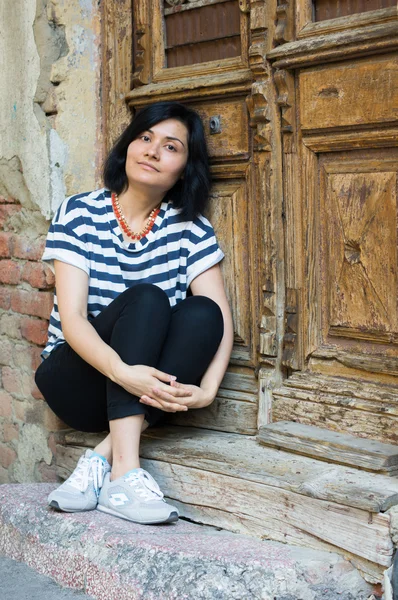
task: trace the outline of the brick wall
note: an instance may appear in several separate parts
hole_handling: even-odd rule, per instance
[[[45,242],[45,235],[30,236],[9,225],[19,212],[21,224],[29,215],[16,200],[0,197],[0,362],[1,374],[0,397],[0,483],[24,480],[43,481],[56,481],[54,459],[58,431],[66,427],[50,410],[34,382],[34,373],[40,362],[40,354],[47,337],[48,320],[53,301],[54,276],[49,267],[40,261]],[[32,435],[21,438],[23,428],[32,425],[38,427],[37,445],[45,443],[45,449],[25,447]],[[27,454],[34,458],[32,462],[21,459]],[[50,461],[48,448],[54,456]]]

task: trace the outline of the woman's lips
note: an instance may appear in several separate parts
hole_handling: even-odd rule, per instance
[[[144,163],[138,163],[141,167],[147,170],[156,171],[158,170],[156,168]]]

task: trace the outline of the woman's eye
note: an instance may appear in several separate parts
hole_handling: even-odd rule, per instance
[[[142,139],[145,141],[150,140],[149,136],[147,135],[142,135],[141,138]]]
[[[170,145],[167,145],[167,148],[172,150],[175,151],[176,151],[176,148],[172,145],[168,144]]]

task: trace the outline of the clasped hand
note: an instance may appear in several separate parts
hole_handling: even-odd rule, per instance
[[[119,373],[116,382],[129,392],[139,397],[141,403],[158,408],[166,412],[175,412],[186,411],[190,408],[198,408],[207,404],[208,400],[205,392],[199,387],[194,385],[182,384],[176,381],[176,377],[149,366],[141,365],[136,365],[130,366],[124,364],[121,374]]]

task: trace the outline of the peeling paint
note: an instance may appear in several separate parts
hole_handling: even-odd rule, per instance
[[[84,55],[87,49],[88,44],[87,35],[84,29],[79,25],[77,25],[72,28],[72,38],[74,45],[74,51],[73,55],[70,55],[70,61],[75,60],[80,60],[80,55]],[[72,66],[77,66],[77,61],[74,65]],[[72,64],[70,62],[70,67]]]
[[[0,22],[8,24],[3,28],[0,43],[2,82],[0,89],[0,159],[5,162],[10,161],[15,157],[19,161],[22,174],[21,183],[28,193],[21,189],[21,202],[27,197],[36,198],[40,189],[42,197],[48,195],[49,183],[46,140],[34,114],[33,104],[40,72],[40,60],[34,40],[33,25],[35,19],[36,8],[34,3],[26,3],[21,0],[16,0],[12,3],[0,2]],[[7,188],[11,186],[6,175],[11,174],[14,193],[19,191],[14,185],[15,181],[13,170],[2,169],[0,186]]]
[[[100,29],[99,7],[96,2],[89,0],[39,0],[27,4],[22,0],[16,0],[11,3],[0,3],[0,21],[8,24],[0,40],[0,66],[2,74],[2,85],[0,91],[0,160],[9,161],[14,157],[20,162],[23,178],[21,190],[13,184],[14,196],[22,202],[21,195],[39,208],[46,219],[50,218],[65,196],[97,187],[95,153],[97,142],[100,73],[99,66],[99,41],[96,34]],[[0,187],[9,188],[7,168],[0,171]],[[20,76],[15,79],[16,71]]]
[[[50,158],[52,198],[55,201],[51,208],[54,213],[58,205],[57,198],[64,198],[66,194],[66,189],[64,179],[64,174],[68,158],[68,150],[67,146],[59,136],[56,130],[52,129],[49,136]]]

